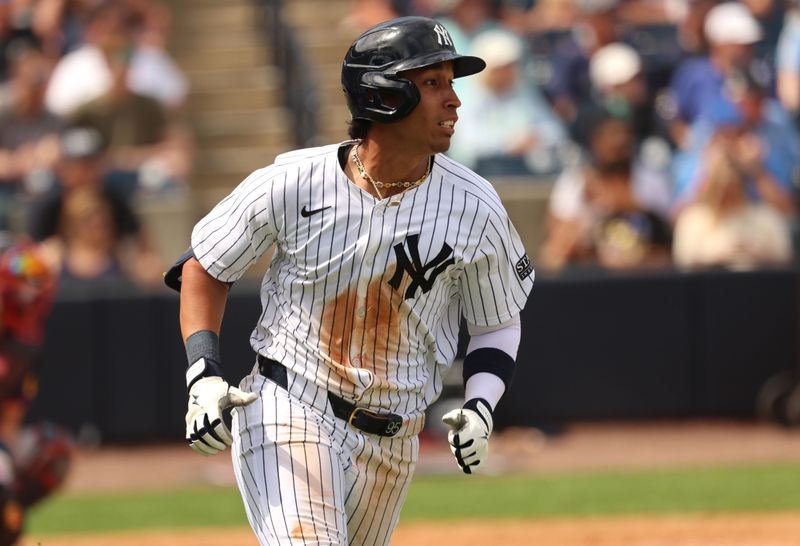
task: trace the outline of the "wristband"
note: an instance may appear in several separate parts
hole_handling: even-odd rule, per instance
[[[503,381],[507,392],[512,381],[515,368],[515,363],[513,358],[505,352],[499,349],[487,347],[474,350],[466,355],[463,364],[463,379],[465,383],[472,376],[478,373],[485,372],[498,376]]]
[[[493,413],[490,404],[484,398],[474,398],[465,402],[463,406],[464,409],[469,409],[475,411],[485,423],[490,433],[493,429]]]
[[[194,333],[187,338],[185,345],[187,357],[189,365],[186,372],[187,389],[190,389],[195,382],[204,377],[217,376],[222,376],[222,371],[219,363],[221,359],[220,357],[219,340],[218,335],[212,331],[208,330],[201,330]]]

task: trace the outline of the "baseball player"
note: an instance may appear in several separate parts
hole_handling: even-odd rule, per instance
[[[52,259],[39,245],[26,241],[12,241],[6,246],[3,240],[0,244],[0,546],[15,545],[23,529],[24,515],[28,509],[56,490],[63,482],[69,469],[73,448],[69,436],[54,425],[42,422],[23,426],[28,408],[37,395],[39,362],[42,355],[46,320],[52,307],[57,281],[54,276]]]
[[[494,408],[511,381],[520,337],[519,314],[533,285],[533,270],[517,234],[490,183],[443,155],[449,146],[460,105],[452,80],[480,72],[486,64],[480,58],[458,55],[447,30],[433,19],[405,16],[376,26],[362,34],[345,54],[341,78],[352,116],[349,142],[280,154],[272,165],[255,171],[193,228],[190,249],[167,274],[167,283],[181,290],[180,318],[189,364],[186,374],[188,389],[187,440],[198,453],[214,454],[232,445],[233,464],[250,523],[261,544],[387,545],[405,499],[417,457],[426,408],[442,391],[442,378],[456,355],[459,325],[464,316],[472,336],[464,363],[465,397],[463,408],[446,414],[450,446],[459,467],[469,475],[485,466]],[[229,286],[273,244],[276,251],[261,286],[262,313],[249,340],[257,356],[253,370],[236,388],[223,381],[218,336]],[[231,431],[226,427],[222,412],[233,406]]]

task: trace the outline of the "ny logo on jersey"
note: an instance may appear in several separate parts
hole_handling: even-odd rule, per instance
[[[429,262],[423,265],[420,258],[418,246],[419,240],[419,234],[409,236],[406,240],[410,257],[405,251],[403,243],[399,243],[393,247],[397,261],[397,268],[392,278],[387,283],[395,289],[400,287],[404,273],[408,273],[412,280],[405,292],[404,299],[413,299],[418,288],[422,289],[423,294],[431,290],[437,276],[456,261],[451,257],[453,250],[446,242],[435,257]],[[430,270],[430,274],[426,275]]]
[[[447,30],[440,24],[436,24],[433,30],[437,36],[437,40],[439,45],[445,45],[452,46],[453,44],[452,40]]]

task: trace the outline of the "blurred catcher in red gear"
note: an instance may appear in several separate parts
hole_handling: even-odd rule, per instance
[[[41,351],[46,320],[52,306],[56,285],[55,278],[37,246],[31,243],[23,242],[10,247],[0,253],[0,367],[0,405],[5,406],[11,401],[23,406],[22,413],[27,405],[36,395],[35,361]],[[7,420],[5,407],[0,410],[0,439],[5,439]],[[12,428],[16,431],[19,427],[19,421]]]
[[[45,261],[35,244],[31,243],[20,243],[7,249],[0,254],[0,285],[2,313],[2,332],[4,336],[9,336],[22,343],[32,346],[40,346],[44,337],[44,325],[52,305],[56,284],[51,268]]]
[[[73,450],[72,443],[68,435],[51,424],[36,424],[23,428],[22,424],[28,407],[37,394],[37,363],[42,351],[46,321],[52,306],[56,288],[56,280],[41,248],[33,243],[21,242],[0,251],[0,546],[14,545],[22,530],[24,510],[48,495],[62,483],[67,473]]]

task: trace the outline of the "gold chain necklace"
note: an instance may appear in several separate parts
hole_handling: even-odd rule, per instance
[[[353,147],[351,156],[360,176],[371,184],[381,200],[384,198],[380,188],[401,188],[406,189],[417,186],[427,178],[431,170],[431,160],[429,159],[426,171],[421,177],[414,181],[384,182],[374,180],[366,171],[362,161],[358,155],[357,150],[359,145],[358,144]]]

